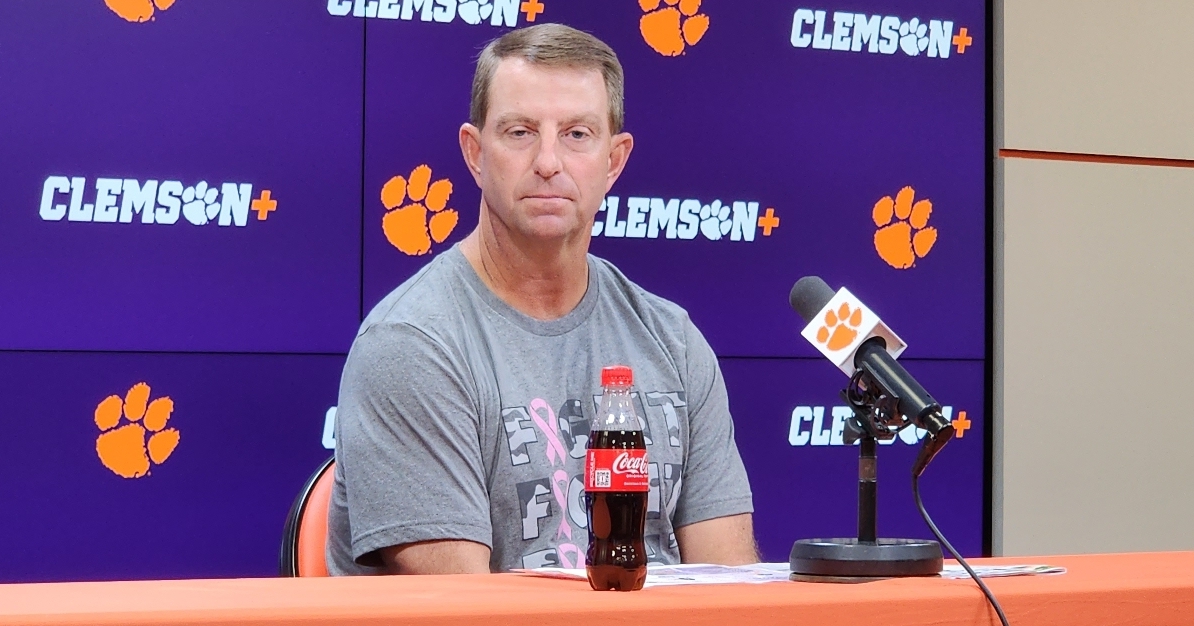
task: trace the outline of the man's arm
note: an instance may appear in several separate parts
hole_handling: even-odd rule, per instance
[[[683,563],[702,563],[728,565],[740,565],[760,562],[753,534],[752,515],[748,513],[711,519],[676,528],[676,536]]]
[[[491,550],[482,544],[464,540],[439,540],[421,542],[389,547],[378,551],[388,574],[437,574],[490,573],[489,565]]]
[[[681,560],[686,563],[741,564],[758,562],[752,527],[753,503],[746,472],[736,445],[725,386],[716,357],[705,339],[690,321],[686,321],[687,349],[685,389],[687,393],[689,436],[682,481],[673,519]]]
[[[489,543],[492,538],[489,505],[479,441],[475,392],[460,374],[466,367],[455,352],[417,328],[405,323],[380,323],[369,327],[353,344],[342,379],[337,420],[337,471],[343,471],[351,558],[364,565],[382,567],[390,573],[489,571]]]

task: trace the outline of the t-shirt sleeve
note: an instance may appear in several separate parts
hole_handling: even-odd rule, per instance
[[[725,384],[715,354],[703,336],[690,320],[686,323],[687,356],[686,394],[689,400],[689,439],[682,485],[673,523],[676,528],[715,518],[753,512],[752,495],[745,469],[734,439],[734,431]]]
[[[415,327],[405,324],[376,324],[358,336],[350,352],[342,377],[337,416],[337,464],[342,468],[346,493],[352,557],[360,565],[380,565],[377,549],[420,541],[447,539],[471,540],[492,547],[492,531],[480,444],[476,395],[465,365],[444,346]]]

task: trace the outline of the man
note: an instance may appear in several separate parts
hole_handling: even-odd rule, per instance
[[[335,483],[329,519],[328,563],[331,573],[475,573],[551,565],[580,568],[588,541],[582,487],[584,448],[603,366],[618,363],[633,366],[640,416],[646,423],[652,482],[646,536],[651,561],[738,564],[757,561],[751,523],[751,493],[734,440],[725,387],[713,352],[682,309],[637,287],[610,264],[587,254],[595,214],[628,160],[634,139],[622,130],[623,71],[612,50],[592,36],[562,25],[547,24],[514,31],[491,43],[478,58],[469,121],[458,132],[463,156],[482,192],[478,227],[457,246],[440,255],[378,304],[363,323],[343,371],[338,412]]]

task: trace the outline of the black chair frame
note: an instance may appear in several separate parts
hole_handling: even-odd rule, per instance
[[[309,477],[290,508],[285,524],[279,560],[279,576],[284,577],[298,577],[298,541],[303,514],[306,508],[313,487],[328,469],[336,458],[332,455],[320,465],[318,469]]]

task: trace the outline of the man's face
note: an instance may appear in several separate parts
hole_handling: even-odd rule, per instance
[[[605,195],[619,175],[633,145],[629,133],[611,136],[607,91],[600,71],[535,65],[516,57],[500,61],[489,89],[489,109],[482,130],[467,124],[461,129],[461,147],[492,217],[514,236],[541,241],[569,239],[579,235],[587,238],[595,215]]]

